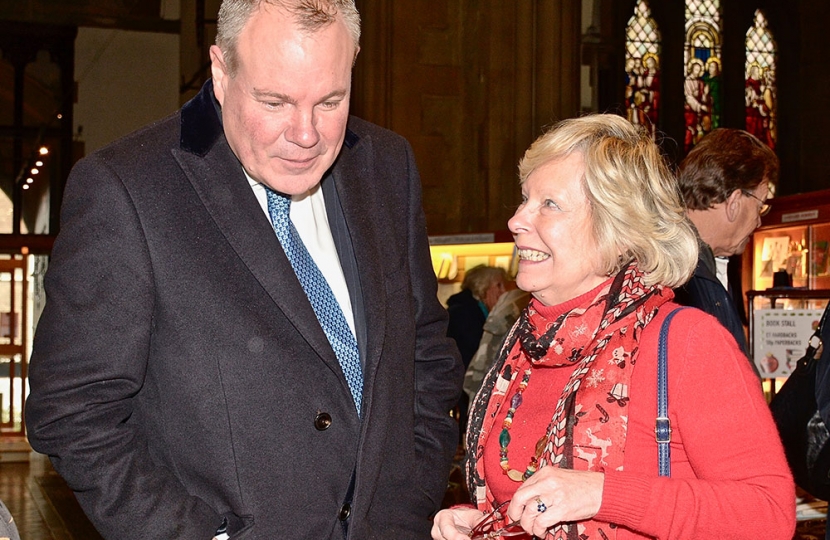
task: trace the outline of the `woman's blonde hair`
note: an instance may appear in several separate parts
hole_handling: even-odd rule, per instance
[[[600,252],[601,270],[611,275],[616,273],[631,260],[636,260],[640,269],[645,272],[647,283],[675,287],[684,283],[691,277],[697,264],[698,246],[696,234],[686,218],[676,181],[659,149],[646,132],[639,130],[622,117],[609,114],[597,114],[562,121],[538,138],[526,152],[519,165],[519,176],[522,183],[539,167],[553,160],[563,159],[576,152],[582,156],[584,164],[582,188],[590,204],[593,232]]]

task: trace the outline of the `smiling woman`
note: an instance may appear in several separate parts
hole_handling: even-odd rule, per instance
[[[523,183],[521,204],[508,224],[515,237],[520,266],[516,279],[518,287],[533,294],[535,298],[548,305],[560,303],[592,289],[607,279],[592,228],[590,204],[582,188],[582,178],[584,174],[584,162],[581,154],[573,153],[567,157],[549,161],[533,171]]]
[[[436,516],[432,534],[435,540],[462,540],[483,521],[490,530],[516,532],[516,522],[526,535],[548,539],[583,538],[588,539],[792,537],[795,489],[768,409],[748,362],[729,361],[742,354],[728,332],[711,317],[689,308],[674,318],[668,338],[668,416],[672,431],[671,478],[658,477],[655,421],[657,406],[657,348],[660,325],[676,309],[672,289],[690,278],[697,261],[697,240],[684,212],[675,181],[652,139],[619,116],[596,115],[563,121],[532,144],[519,166],[523,200],[509,224],[520,257],[517,284],[533,298],[513,327],[473,403],[467,435],[467,475],[473,506],[442,511]]]

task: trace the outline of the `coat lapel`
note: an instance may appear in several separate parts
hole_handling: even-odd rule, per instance
[[[384,239],[380,237],[377,224],[377,205],[379,200],[374,179],[367,176],[367,171],[373,171],[372,156],[372,140],[368,137],[357,138],[353,133],[347,133],[347,138],[332,174],[348,228],[357,264],[364,302],[365,325],[367,329],[366,357],[364,361],[364,398],[366,407],[371,406],[372,385],[383,348],[386,329],[386,295],[382,248]]]
[[[221,132],[221,123],[217,120],[211,125],[205,125],[211,117],[217,118],[212,102],[212,94],[207,84],[195,101],[201,99],[202,103],[182,110],[182,146],[173,153],[192,185],[202,203],[234,251],[289,321],[333,371],[341,372],[338,361],[290,264],[266,216],[255,197],[240,165]],[[220,130],[211,137],[205,134],[205,128]]]

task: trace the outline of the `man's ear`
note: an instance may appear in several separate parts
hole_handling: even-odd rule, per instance
[[[216,45],[212,45],[209,51],[211,62],[211,73],[213,81],[214,91],[217,100],[221,106],[223,104],[226,79],[228,76],[227,69],[221,49]]]
[[[743,203],[744,196],[740,189],[737,189],[732,192],[724,203],[727,219],[731,222],[736,221],[740,215],[741,206]]]

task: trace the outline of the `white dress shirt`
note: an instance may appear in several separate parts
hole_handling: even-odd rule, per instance
[[[290,217],[307,250],[328,283],[353,334],[355,334],[354,317],[347,286],[328,220],[323,192],[319,184],[307,193],[293,196],[290,208]],[[245,172],[252,189],[269,221],[271,221],[267,205],[267,196],[264,185],[256,181]]]
[[[729,290],[727,271],[728,264],[730,259],[726,257],[715,257],[716,267],[716,275],[720,282],[721,282],[725,289]]]

